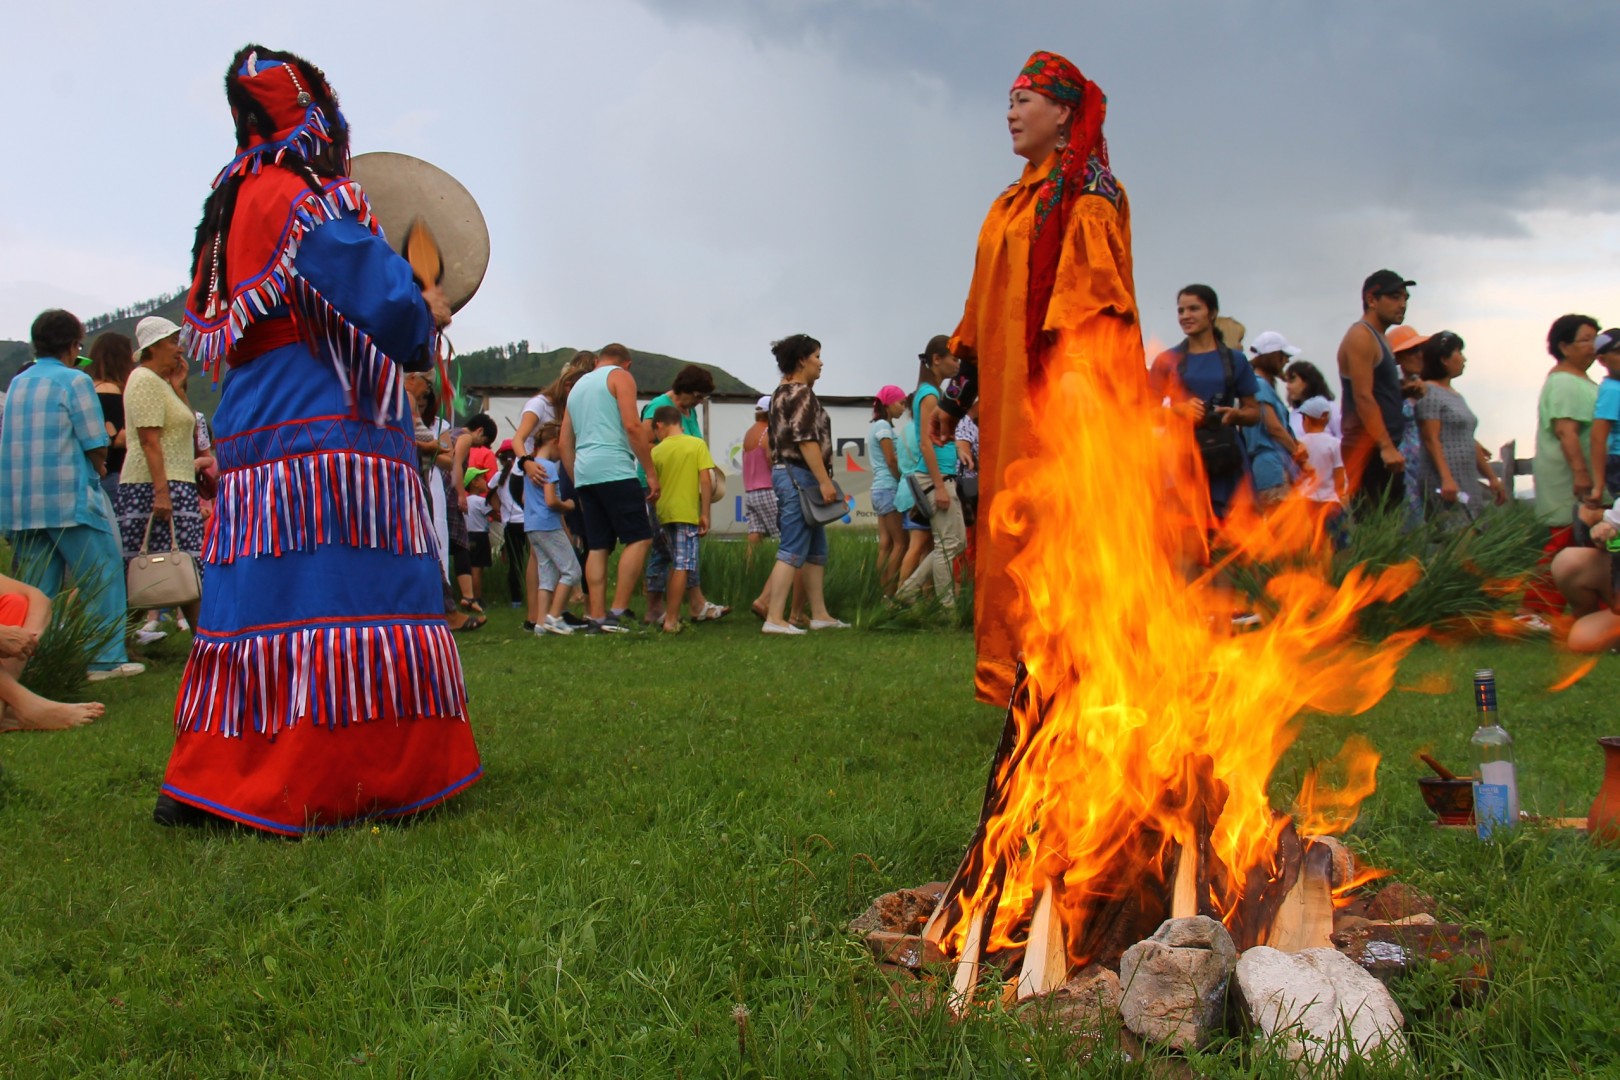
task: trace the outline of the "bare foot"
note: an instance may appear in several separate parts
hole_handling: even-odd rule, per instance
[[[8,706],[0,716],[0,731],[42,731],[65,730],[87,724],[104,715],[105,706],[100,702],[78,703],[61,703],[37,697],[19,709]]]

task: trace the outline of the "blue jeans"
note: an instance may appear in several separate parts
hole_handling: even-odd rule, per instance
[[[69,576],[96,624],[104,627],[104,637],[92,647],[90,668],[108,669],[128,661],[123,630],[127,607],[124,562],[117,534],[85,525],[62,528],[23,530],[12,534],[15,575],[54,599],[62,589],[64,574]]]
[[[828,544],[825,526],[818,526],[805,520],[801,509],[799,489],[819,493],[819,485],[808,468],[790,465],[776,465],[772,470],[773,488],[778,498],[781,535],[777,559],[796,568],[809,564],[826,566],[828,559]]]

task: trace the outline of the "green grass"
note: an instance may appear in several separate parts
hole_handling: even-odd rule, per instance
[[[850,631],[790,641],[762,639],[746,612],[676,638],[532,639],[504,606],[463,648],[487,778],[450,807],[409,826],[365,827],[302,843],[157,828],[148,819],[172,735],[168,717],[186,643],[167,640],[150,652],[146,677],[100,687],[109,716],[79,732],[0,739],[0,828],[6,836],[0,918],[0,1076],[40,1076],[934,1076],[1157,1075],[1104,1041],[1088,1064],[1074,1058],[1074,1040],[990,1009],[966,1022],[887,1004],[881,977],[842,928],[876,893],[949,875],[970,832],[1001,716],[970,701],[971,638],[963,634]],[[1443,917],[1477,923],[1499,939],[1495,982],[1485,998],[1454,1009],[1449,983],[1430,973],[1398,988],[1417,1057],[1411,1075],[1521,1077],[1598,1075],[1620,1058],[1620,856],[1573,834],[1526,832],[1498,844],[1431,827],[1413,784],[1420,747],[1460,767],[1467,761],[1472,668],[1496,667],[1506,721],[1517,740],[1525,806],[1544,813],[1584,813],[1601,775],[1595,736],[1613,733],[1614,661],[1562,695],[1544,691],[1564,670],[1547,645],[1483,643],[1451,651],[1421,647],[1403,668],[1403,683],[1449,678],[1455,689],[1438,697],[1398,691],[1366,716],[1310,718],[1276,778],[1282,806],[1308,766],[1365,731],[1386,755],[1352,847],[1440,899]],[[1287,1076],[1289,1070],[1233,1038],[1191,1062],[1200,1076]],[[733,1009],[749,1010],[743,1044]]]

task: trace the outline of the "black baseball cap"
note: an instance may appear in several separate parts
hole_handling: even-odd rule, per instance
[[[1369,292],[1376,294],[1392,294],[1415,286],[1417,282],[1403,278],[1401,274],[1389,269],[1381,269],[1368,276],[1365,280],[1362,289],[1363,295]]]
[[[1598,335],[1594,342],[1594,351],[1596,355],[1603,355],[1620,350],[1620,328],[1614,328],[1605,331]]]

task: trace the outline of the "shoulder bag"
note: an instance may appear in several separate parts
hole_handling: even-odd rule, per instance
[[[913,497],[913,505],[908,512],[919,525],[926,524],[932,519],[934,511],[933,503],[931,498],[932,488],[931,480],[923,475],[909,472],[906,477],[906,481]]]
[[[824,503],[820,501],[819,490],[808,489],[800,485],[789,466],[789,475],[798,493],[802,515],[806,522],[819,527],[824,527],[845,517],[849,512],[845,495],[835,481],[833,483],[836,494],[835,501]]]
[[[188,604],[199,600],[201,595],[201,575],[196,560],[189,553],[179,550],[173,539],[174,529],[171,517],[171,551],[150,553],[149,547],[154,518],[149,517],[140,553],[130,561],[126,572],[127,604],[130,609],[163,608]]]

